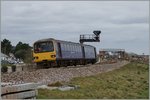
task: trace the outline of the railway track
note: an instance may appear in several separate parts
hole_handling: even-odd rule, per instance
[[[125,65],[130,62],[125,61],[121,61],[113,64],[102,64],[104,65],[97,64],[81,66],[72,66],[56,68],[42,69],[38,69],[30,71],[23,71],[10,73],[2,74],[1,77],[1,81],[3,82],[16,83],[21,82],[25,83],[32,82],[43,84],[51,83],[59,81],[68,81],[73,78],[76,77],[88,76],[93,75],[100,73],[109,71],[120,68],[121,67]]]

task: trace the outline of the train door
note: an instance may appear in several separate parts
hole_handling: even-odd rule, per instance
[[[62,58],[62,55],[60,43],[58,43],[58,54],[59,58]]]

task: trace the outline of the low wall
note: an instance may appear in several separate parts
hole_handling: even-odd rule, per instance
[[[35,69],[37,67],[33,64],[18,64],[17,63],[15,72],[26,71],[31,71]],[[12,72],[12,67],[11,66],[7,66],[8,70],[7,69],[7,73],[12,73],[13,71]]]

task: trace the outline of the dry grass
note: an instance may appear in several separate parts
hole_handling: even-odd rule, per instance
[[[54,86],[58,87],[64,85],[60,82],[54,82],[56,83],[48,84],[48,86]]]

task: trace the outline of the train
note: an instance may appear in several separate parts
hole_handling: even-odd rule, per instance
[[[58,40],[53,38],[47,38],[49,39],[45,39],[37,40],[33,45],[33,62],[36,63],[37,66],[44,66],[42,65],[49,67],[54,67],[69,66],[84,65],[92,63],[91,64],[97,63],[96,62],[96,48],[94,46],[78,43],[67,41]]]

